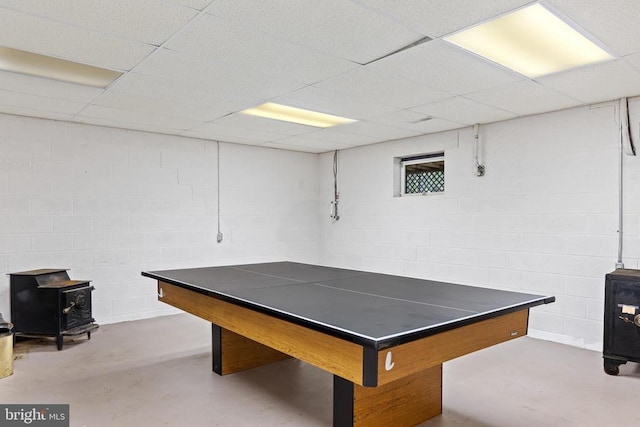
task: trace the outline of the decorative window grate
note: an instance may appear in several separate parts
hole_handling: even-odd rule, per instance
[[[401,168],[402,166],[403,188],[402,194],[408,195],[413,194],[439,193],[444,192],[445,185],[444,164],[444,153],[439,153],[428,155],[411,157],[402,159]]]
[[[405,192],[410,194],[417,193],[444,192],[444,161],[440,161],[427,164],[409,165],[405,167]]]

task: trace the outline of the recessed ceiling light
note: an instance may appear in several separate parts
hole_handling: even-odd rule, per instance
[[[283,105],[274,103],[266,103],[255,107],[241,111],[241,113],[278,120],[311,126],[324,128],[355,122],[356,120],[346,118],[293,107]]]
[[[537,77],[585,65],[614,59],[614,57],[563,20],[540,4],[537,3],[443,38],[445,40],[524,75],[530,77]]]
[[[0,46],[0,70],[2,70],[24,74],[69,82],[84,85],[105,88],[115,80],[122,75],[122,72],[115,71],[92,66],[48,56],[11,48]]]

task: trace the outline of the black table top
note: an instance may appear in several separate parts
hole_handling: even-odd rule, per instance
[[[288,262],[271,263],[142,272],[143,275],[273,315],[280,318],[378,349],[406,342],[510,312],[553,302],[554,296],[543,296],[360,271]]]

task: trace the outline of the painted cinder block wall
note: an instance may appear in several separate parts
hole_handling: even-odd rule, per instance
[[[486,169],[485,177],[477,177],[474,172],[474,134],[471,128],[344,150],[339,153],[340,221],[329,219],[329,202],[333,199],[332,153],[323,154],[320,161],[321,185],[321,204],[327,212],[321,221],[321,260],[324,264],[495,288],[556,295],[557,303],[532,309],[529,335],[601,351],[603,315],[604,275],[616,268],[618,233],[618,140],[617,102],[612,102],[480,126],[481,153]],[[445,194],[394,197],[394,157],[445,151]],[[640,256],[640,158],[624,156],[624,263],[626,268],[638,268]],[[636,135],[640,117],[636,114],[637,100],[631,100],[632,126]]]
[[[486,176],[474,176],[473,132],[471,128],[345,150],[339,153],[340,221],[334,222],[328,217],[333,188],[332,153],[316,155],[221,143],[221,224],[225,241],[217,245],[217,144],[208,141],[0,114],[0,272],[7,272],[46,267],[70,267],[72,278],[94,280],[94,315],[100,324],[156,316],[176,312],[156,301],[154,282],[140,276],[141,270],[284,260],[316,263],[476,285],[557,295],[557,303],[532,310],[530,335],[597,350],[601,349],[604,275],[614,269],[617,254],[618,170],[618,130],[616,102],[596,105],[480,126],[480,137]],[[394,197],[394,157],[445,150],[447,191],[441,195]],[[624,262],[627,269],[640,267],[640,159],[624,156]],[[8,276],[0,275],[0,313],[9,314]],[[637,140],[639,102],[630,100],[631,122]]]
[[[318,258],[318,164],[316,155],[232,144],[220,143],[221,224],[223,243],[217,244],[217,144],[210,141],[0,114],[0,312],[9,317],[9,278],[4,273],[41,268],[69,268],[71,279],[90,279],[97,289],[93,295],[94,316],[100,324],[168,314],[176,311],[157,301],[154,281],[139,275],[144,270],[270,261],[284,259],[314,263]]]

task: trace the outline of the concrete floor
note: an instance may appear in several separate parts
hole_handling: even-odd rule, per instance
[[[0,380],[0,403],[69,403],[71,426],[324,426],[331,425],[332,376],[294,359],[221,378],[211,372],[210,325],[188,314],[165,317],[103,326],[87,339],[66,340],[64,349],[58,352],[53,341],[37,340],[20,341],[15,348],[14,375]],[[527,337],[496,346],[444,364],[443,414],[423,424],[428,427],[561,426],[640,426],[640,366],[632,363],[622,366],[619,378],[604,375],[600,353],[532,339]]]

